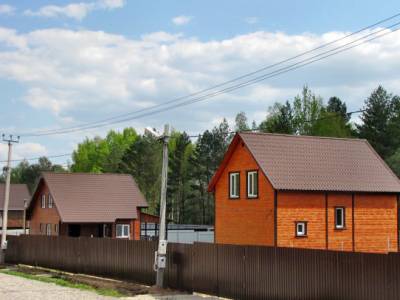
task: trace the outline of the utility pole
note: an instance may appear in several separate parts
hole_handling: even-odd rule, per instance
[[[159,240],[158,249],[155,254],[155,269],[157,273],[156,278],[156,286],[159,288],[163,288],[163,283],[164,271],[166,267],[167,242],[166,237],[166,199],[167,187],[168,165],[168,152],[169,130],[169,126],[165,125],[164,129],[164,133],[161,139],[163,143],[163,153],[162,176],[161,188],[160,207],[160,219]]]
[[[7,235],[8,212],[9,200],[10,189],[11,169],[11,163],[12,147],[13,143],[19,143],[19,136],[15,140],[11,134],[7,139],[3,133],[2,137],[3,141],[7,142],[8,146],[8,153],[7,166],[5,167],[6,177],[5,195],[4,200],[3,216],[2,229],[1,243],[0,260],[0,264],[4,264],[5,260],[5,251],[7,247],[6,237]]]

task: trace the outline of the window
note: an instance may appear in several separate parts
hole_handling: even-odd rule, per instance
[[[53,208],[53,199],[51,195],[52,194],[48,194],[48,208]]]
[[[58,224],[55,224],[54,227],[54,233],[57,234],[58,234]]]
[[[295,222],[295,226],[296,234],[297,237],[302,237],[307,236],[307,222],[302,221],[300,222]]]
[[[41,208],[46,208],[46,195],[44,194],[42,194],[41,199]]]
[[[240,196],[240,174],[239,172],[235,172],[233,173],[229,173],[229,197],[232,198],[239,198]]]
[[[119,238],[129,238],[130,226],[131,225],[125,224],[117,224],[116,227],[116,237]]]
[[[51,235],[51,224],[46,224],[46,235]]]
[[[343,207],[335,207],[335,228],[338,229],[344,229],[345,227],[345,208]]]
[[[250,171],[248,172],[247,173],[247,197],[250,198],[257,198],[258,196],[258,171]]]

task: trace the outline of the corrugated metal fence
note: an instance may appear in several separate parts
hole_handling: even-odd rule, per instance
[[[165,282],[169,287],[189,291],[196,291],[229,298],[242,299],[400,299],[400,255],[396,253],[390,254],[369,254],[283,248],[205,244],[198,243],[193,245],[183,244],[169,244],[168,263]],[[106,276],[115,278],[128,279],[147,284],[154,284],[155,274],[152,268],[157,242],[120,240],[112,239],[29,236],[9,237],[6,261],[10,263],[23,263],[74,272]]]

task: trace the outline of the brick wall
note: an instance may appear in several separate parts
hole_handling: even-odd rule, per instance
[[[277,201],[277,245],[280,247],[298,247],[303,248],[326,249],[326,232],[325,228],[326,222],[325,199],[325,193],[287,192],[278,192]],[[307,237],[296,237],[295,224],[296,221],[303,221],[307,222]]]
[[[328,249],[333,250],[353,251],[352,234],[352,195],[348,193],[328,193],[328,233]],[[335,229],[335,207],[345,207],[345,229]]]
[[[57,211],[55,203],[53,203],[53,208],[48,208],[48,201],[47,203],[49,191],[47,186],[42,181],[33,199],[32,210],[30,216],[30,234],[46,234],[45,225],[43,225],[43,229],[41,233],[40,228],[40,224],[51,224],[51,231],[52,235],[58,235],[55,232],[55,225],[59,226],[58,225],[60,221],[59,215]],[[41,208],[41,198],[42,194],[46,194],[46,208]]]
[[[216,243],[237,244],[264,245],[274,245],[274,192],[272,187],[260,169],[259,171],[259,198],[255,199],[247,199],[246,194],[246,171],[251,170],[255,170],[259,168],[246,146],[239,142],[215,187],[215,239]],[[229,199],[229,172],[240,171],[240,199]]]
[[[382,252],[397,251],[397,199],[396,195],[372,194],[356,194],[355,197],[354,225],[355,235],[355,250],[365,252]]]

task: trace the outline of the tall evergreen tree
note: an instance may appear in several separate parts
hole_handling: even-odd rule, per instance
[[[295,130],[293,126],[293,113],[291,105],[288,101],[283,105],[280,103],[276,103],[271,107],[269,109],[268,116],[259,126],[260,131],[265,132],[276,133],[293,134]]]
[[[345,122],[346,122],[350,121],[350,117],[347,113],[347,107],[346,103],[341,101],[339,97],[334,96],[334,97],[329,98],[326,110],[329,113],[334,113],[342,117]]]
[[[149,213],[157,213],[159,208],[161,177],[160,178],[162,163],[162,145],[158,140],[148,135],[144,135],[138,137],[125,153],[121,160],[119,168],[119,172],[130,174],[132,175],[148,202],[149,206]]]
[[[387,92],[381,85],[365,100],[365,111],[362,113],[361,118],[362,123],[357,125],[359,133],[359,137],[367,139],[370,143],[381,156],[385,158],[392,153],[392,144],[389,127],[391,116],[391,105],[392,95]]]
[[[189,193],[190,186],[189,167],[189,160],[193,151],[193,147],[191,141],[186,133],[173,133],[170,143],[174,145],[170,147],[169,164],[168,189],[168,196],[170,219],[177,223],[185,223],[185,221],[189,219],[186,215],[186,209],[187,196]]]

